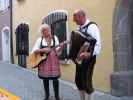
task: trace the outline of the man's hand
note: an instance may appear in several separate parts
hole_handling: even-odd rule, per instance
[[[81,60],[86,59],[89,57],[90,57],[91,53],[90,55],[90,52],[82,52],[80,55],[80,59],[83,59]]]

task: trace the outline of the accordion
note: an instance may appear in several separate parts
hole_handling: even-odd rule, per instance
[[[73,31],[72,30],[71,35],[70,42],[71,40],[70,44],[70,48],[69,52],[68,59],[72,59],[75,63],[79,62],[76,60],[79,60],[80,62],[80,63],[83,61],[80,61],[80,58],[77,56],[79,56],[81,52],[87,51],[91,53],[91,56],[93,54],[95,43],[96,45],[96,39],[91,36],[90,35],[85,33],[81,33],[80,31]]]

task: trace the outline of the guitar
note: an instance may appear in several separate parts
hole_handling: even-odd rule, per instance
[[[34,53],[33,52],[30,56],[29,54],[28,61],[28,66],[30,66],[32,68],[36,68],[41,62],[42,61],[46,59],[47,57],[48,56],[44,53],[43,55]],[[52,50],[58,47],[60,47],[60,46],[61,42],[60,44],[50,49]],[[69,41],[63,41],[63,44],[71,43]]]

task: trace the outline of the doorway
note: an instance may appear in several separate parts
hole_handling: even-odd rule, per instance
[[[11,61],[11,57],[10,53],[11,55],[10,48],[10,28],[7,26],[3,27],[3,28],[1,32],[2,34],[2,61],[6,62],[10,62]]]

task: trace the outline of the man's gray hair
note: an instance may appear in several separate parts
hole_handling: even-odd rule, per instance
[[[85,11],[81,9],[76,9],[78,10],[75,10],[74,14],[77,15],[82,16],[86,16]]]

